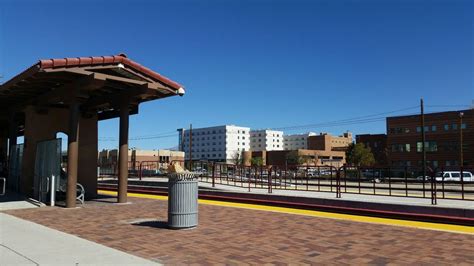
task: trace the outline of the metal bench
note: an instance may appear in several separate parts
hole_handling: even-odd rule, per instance
[[[78,201],[82,204],[80,205],[84,205],[85,197],[85,190],[83,186],[79,183],[77,183],[76,186],[76,201]],[[59,184],[59,191],[66,193],[67,187],[67,181],[68,180],[61,178]]]

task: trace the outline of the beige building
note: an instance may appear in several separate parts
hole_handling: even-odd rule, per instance
[[[307,149],[299,149],[276,151],[247,151],[243,153],[243,163],[246,165],[251,165],[251,159],[257,157],[262,158],[263,165],[291,165],[296,164],[320,166],[321,165],[329,165],[339,167],[346,163],[346,157],[345,152],[348,146],[353,142],[352,137],[352,133],[347,132],[340,136],[333,136],[327,133],[321,133],[317,135],[308,134],[307,139]]]
[[[345,151],[350,144],[353,143],[352,133],[347,132],[340,136],[333,136],[327,133],[321,133],[318,135],[308,137],[308,150],[313,150],[336,151]]]
[[[129,149],[128,152],[129,161],[131,165],[128,167],[138,167],[139,163],[144,162],[148,162],[159,163],[160,168],[165,168],[166,170],[168,164],[173,161],[184,161],[184,152],[180,151],[164,150],[145,150]],[[104,166],[115,165],[117,162],[118,154],[118,150],[115,149],[111,150],[107,150],[105,149],[99,152],[99,165]]]

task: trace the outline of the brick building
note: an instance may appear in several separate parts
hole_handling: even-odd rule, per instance
[[[308,134],[307,139],[307,145],[308,149],[278,150],[266,151],[248,151],[243,153],[244,164],[249,166],[252,158],[258,157],[262,158],[263,163],[267,165],[278,165],[295,164],[294,159],[296,157],[303,161],[301,164],[310,165],[325,165],[342,166],[345,162],[346,157],[345,152],[348,146],[353,142],[352,137],[352,133],[347,132],[340,136],[335,136],[325,133],[321,133],[318,135]]]
[[[440,167],[460,166],[461,128],[462,130],[463,140],[462,144],[463,148],[464,166],[471,167],[474,165],[474,109],[465,110],[433,113],[425,114],[425,146],[427,161],[427,165],[435,168]],[[387,117],[387,143],[389,162],[392,166],[422,166],[422,146],[421,119],[420,115],[411,115],[409,116]],[[460,114],[463,113],[461,125]]]
[[[128,152],[129,161],[130,165],[129,166],[134,168],[141,162],[156,162],[160,164],[160,168],[167,168],[167,165],[172,161],[184,161],[184,152],[180,151],[164,150],[143,150],[129,149]],[[118,150],[115,149],[111,150],[105,150],[100,151],[98,155],[99,162],[99,166],[104,167],[113,165],[117,165],[118,159]]]
[[[333,136],[329,134],[325,133],[321,133],[318,135],[308,136],[308,150],[313,150],[336,151],[345,151],[349,145],[353,142],[352,133],[348,132],[340,136]]]
[[[375,166],[386,166],[388,163],[387,134],[362,134],[360,135],[356,135],[356,143],[362,143],[365,147],[370,149],[374,156],[375,160]]]

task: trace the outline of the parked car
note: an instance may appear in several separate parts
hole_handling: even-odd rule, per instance
[[[431,177],[429,176],[425,176],[425,178],[422,177],[424,176],[419,176],[415,178],[417,179],[415,180],[424,181],[422,180],[427,181],[431,181]]]
[[[446,171],[444,172],[438,172],[436,175],[436,181],[444,182],[451,181],[461,181],[461,172],[459,171]],[[467,172],[464,172],[463,170],[463,181],[465,182],[469,182],[474,181],[473,173],[465,171]]]

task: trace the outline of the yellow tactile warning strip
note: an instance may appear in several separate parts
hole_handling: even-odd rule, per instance
[[[474,234],[474,227],[468,226],[457,225],[425,222],[405,220],[373,217],[356,215],[344,214],[318,211],[279,207],[242,203],[229,202],[213,200],[206,200],[200,199],[199,202],[201,204],[218,206],[239,208],[274,212],[309,216],[334,219],[347,220],[358,222],[381,224],[387,225],[408,227],[421,229],[445,231],[450,232],[468,234]],[[128,196],[133,197],[161,200],[167,200],[167,196],[133,193],[127,193]],[[114,191],[99,190],[99,194],[110,195],[115,195],[118,193]]]

